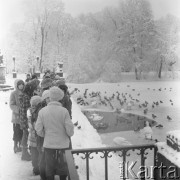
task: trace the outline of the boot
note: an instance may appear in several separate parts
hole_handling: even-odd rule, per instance
[[[23,147],[22,152],[21,160],[27,161],[31,161],[31,157],[27,150],[27,148]]]
[[[59,178],[60,176],[60,180],[66,180],[67,176],[68,175],[60,175]]]
[[[38,167],[34,167],[33,170],[33,174],[35,175],[39,175],[40,174],[39,169]]]

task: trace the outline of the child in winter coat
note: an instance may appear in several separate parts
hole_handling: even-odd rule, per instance
[[[13,129],[13,133],[14,149],[14,153],[22,151],[20,146],[22,138],[23,131],[20,128],[20,108],[19,95],[23,93],[22,92],[24,88],[24,81],[18,79],[14,81],[15,89],[12,93],[11,91],[10,100],[9,104],[12,111],[12,117]]]
[[[64,94],[62,90],[61,90],[57,87],[53,87],[49,89],[50,96],[50,101],[47,106],[40,110],[39,112],[37,121],[35,125],[35,128],[38,135],[41,136],[44,134],[44,142],[43,144],[45,156],[46,169],[46,173],[47,179],[51,179],[53,180],[55,174],[58,169],[59,162],[61,162],[62,163],[63,162],[63,158],[61,158],[60,154],[62,155],[64,154],[64,150],[69,148],[69,142],[70,144],[69,137],[71,137],[74,133],[74,126],[70,118],[70,116],[66,108],[62,107],[62,105],[59,101],[63,98]],[[59,170],[60,179],[62,180],[66,180],[67,174],[66,164],[65,166],[64,162],[63,164]]]
[[[37,148],[37,137],[35,129],[35,123],[37,119],[38,113],[41,108],[41,97],[39,96],[33,96],[30,101],[31,107],[27,112],[28,120],[29,131],[28,140],[28,144],[30,148],[31,154],[31,158],[33,169],[34,176],[35,175],[39,175],[39,160],[38,162],[39,154]]]

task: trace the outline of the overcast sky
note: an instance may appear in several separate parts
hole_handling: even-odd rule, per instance
[[[111,6],[115,7],[118,6],[119,0],[61,0],[64,2],[65,6],[66,12],[70,13],[72,16],[76,16],[82,13],[95,12],[99,11],[106,7],[107,6]],[[15,22],[21,21],[22,17],[23,17],[21,8],[20,7],[20,2],[23,0],[0,0],[0,38],[4,36],[11,24]],[[178,17],[180,17],[180,0],[149,0],[152,6],[153,12],[156,19],[160,17],[164,16],[168,13],[170,13]]]

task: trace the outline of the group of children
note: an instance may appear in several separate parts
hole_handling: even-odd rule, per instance
[[[72,148],[71,139],[70,137],[74,134],[74,126],[71,120],[72,117],[71,112],[72,104],[68,90],[68,88],[65,83],[64,79],[59,78],[53,79],[47,73],[41,82],[36,77],[25,82],[19,79],[15,80],[15,90],[11,93],[10,98],[10,107],[12,111],[13,133],[14,149],[14,153],[22,151],[21,160],[32,161],[33,171],[34,175],[40,175],[41,180],[53,180],[55,174],[59,175],[61,180],[65,180],[67,176],[67,169],[64,157],[64,151],[67,149]]]

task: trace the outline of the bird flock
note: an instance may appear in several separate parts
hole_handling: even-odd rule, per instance
[[[142,112],[146,117],[146,115],[150,116],[154,120],[155,120],[159,117],[154,113],[152,113],[153,110],[160,107],[164,103],[164,99],[158,100],[150,101],[142,99],[141,96],[141,92],[138,92],[138,89],[133,88],[129,85],[126,86],[127,90],[126,92],[122,92],[119,84],[117,84],[119,90],[115,92],[108,93],[106,90],[102,91],[97,91],[91,90],[87,88],[83,90],[76,88],[75,94],[77,104],[81,106],[90,106],[92,102],[92,101],[96,101],[96,104],[102,107],[104,107],[103,106],[112,110],[112,111],[116,111],[118,109],[124,109],[129,110],[133,109],[142,111]],[[147,91],[153,91],[153,93],[160,93],[163,91],[167,91],[171,92],[173,88],[161,88],[155,89],[151,88],[147,88]],[[173,120],[171,116],[169,115],[166,116],[167,121],[171,121]],[[163,128],[163,124],[158,124],[157,123],[156,128]],[[174,104],[173,100],[169,98],[169,102],[172,107]],[[139,131],[139,127],[133,130],[135,131]]]

